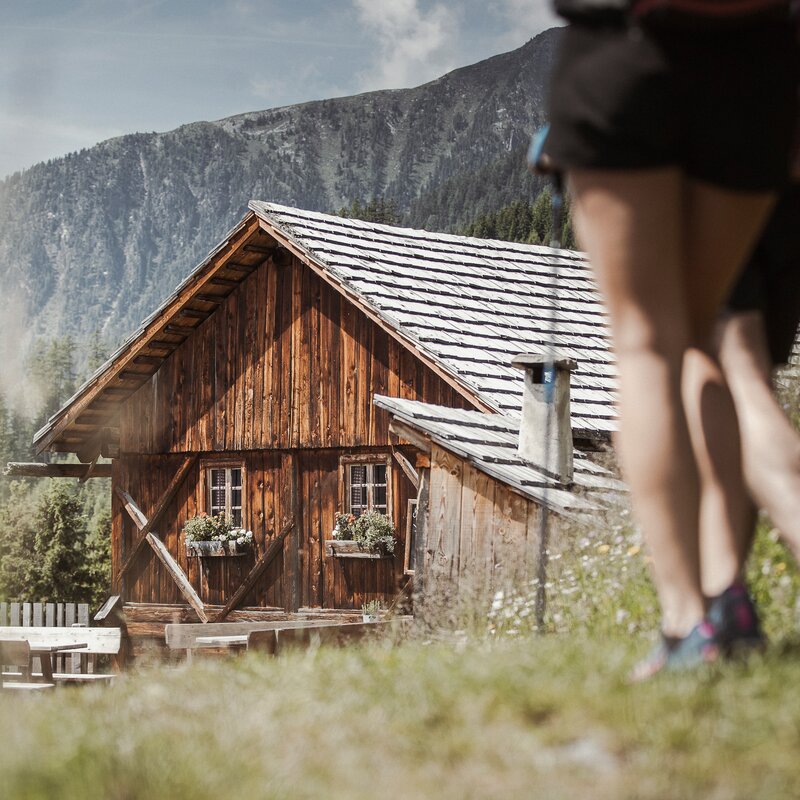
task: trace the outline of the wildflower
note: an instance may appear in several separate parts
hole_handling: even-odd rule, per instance
[[[606,544],[602,544],[597,547],[598,554],[605,554],[609,552],[610,548],[610,546]]]
[[[640,551],[641,550],[640,546],[636,545],[634,545],[628,549],[627,554],[629,556],[633,556],[637,555]]]

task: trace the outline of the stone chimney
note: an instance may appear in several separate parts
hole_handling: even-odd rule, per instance
[[[521,424],[519,438],[518,452],[521,457],[544,470],[561,483],[566,484],[573,482],[573,446],[570,413],[570,371],[577,366],[574,360],[555,353],[548,355],[540,353],[522,354],[513,359],[512,365],[524,370],[525,374]]]

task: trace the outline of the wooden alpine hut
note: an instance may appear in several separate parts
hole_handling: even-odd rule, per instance
[[[83,477],[109,471],[100,458],[111,459],[113,502],[113,592],[122,596],[129,621],[220,620],[274,615],[349,613],[369,599],[392,600],[409,579],[408,531],[422,471],[431,465],[431,420],[425,421],[424,405],[451,410],[463,428],[475,413],[501,420],[501,429],[519,424],[524,378],[511,359],[553,341],[572,363],[567,427],[578,451],[595,449],[614,429],[614,371],[603,311],[583,255],[574,252],[390,227],[253,201],[244,219],[35,436],[36,449],[77,454]],[[326,547],[338,512],[359,514],[372,508],[392,518],[399,541],[394,557],[354,558]],[[244,555],[213,558],[189,556],[182,531],[189,517],[225,511],[254,533],[254,544]],[[434,428],[450,423],[437,411]]]

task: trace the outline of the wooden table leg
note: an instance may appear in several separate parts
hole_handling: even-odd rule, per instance
[[[53,683],[53,662],[56,657],[56,653],[50,654],[42,654],[40,657],[41,668],[44,681],[48,683]]]

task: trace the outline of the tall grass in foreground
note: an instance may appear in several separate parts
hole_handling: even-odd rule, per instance
[[[769,631],[777,645],[764,657],[684,676],[666,676],[643,686],[627,686],[623,677],[658,625],[657,607],[649,581],[647,557],[625,515],[603,528],[575,530],[553,541],[546,635],[532,634],[534,586],[496,597],[489,615],[474,608],[459,635],[423,631],[404,643],[376,642],[344,650],[320,650],[147,670],[129,675],[113,688],[88,687],[39,697],[0,696],[0,797],[25,799],[264,798],[404,798],[586,798],[593,800],[688,798],[764,799],[800,797],[800,692],[800,650],[794,645],[798,574],[767,525],[763,524],[749,572]]]
[[[546,588],[548,601],[544,632],[567,634],[588,634],[614,638],[658,635],[660,612],[650,575],[651,559],[625,508],[610,513],[599,525],[574,525],[552,543]],[[748,563],[747,580],[760,611],[765,630],[770,638],[778,643],[796,638],[800,619],[800,573],[790,553],[765,517],[758,524],[752,555]],[[512,637],[535,632],[535,598],[538,582],[534,580],[510,591],[495,592],[488,616],[489,635]]]

